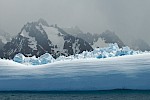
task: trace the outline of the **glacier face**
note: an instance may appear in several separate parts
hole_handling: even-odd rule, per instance
[[[104,59],[91,58],[83,59],[75,59],[71,61],[70,60],[58,61],[56,62],[43,65],[39,65],[35,66],[31,65],[26,65],[17,63],[10,60],[0,60],[0,91],[5,90],[35,90],[39,91],[44,90],[42,91],[55,90],[97,90],[118,89],[150,89],[150,57],[150,53],[142,53],[142,54],[123,56],[106,58]]]

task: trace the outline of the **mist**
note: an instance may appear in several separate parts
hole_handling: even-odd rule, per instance
[[[81,28],[84,32],[98,33],[99,34],[105,31],[106,30],[110,30],[114,32],[126,43],[132,41],[132,39],[137,39],[139,38],[144,40],[150,44],[150,38],[149,40],[150,34],[150,27],[149,29],[150,23],[150,19],[149,21],[150,15],[150,8],[149,3],[150,5],[150,0],[0,0],[0,29],[2,29],[12,34],[15,34],[19,33],[24,24],[28,22],[36,21],[40,18],[42,18],[46,20],[50,25],[53,24],[58,24],[58,26],[63,27],[69,27],[76,26],[76,25]]]

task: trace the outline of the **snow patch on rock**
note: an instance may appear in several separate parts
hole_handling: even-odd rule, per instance
[[[48,35],[48,39],[52,42],[53,45],[54,43],[54,46],[57,45],[57,49],[60,51],[63,51],[64,44],[65,42],[63,36],[63,34],[59,32],[57,28],[52,27],[42,26],[44,30],[47,34]]]
[[[26,32],[26,30],[23,30],[20,35],[24,37],[28,38],[29,45],[28,46],[34,50],[37,50],[37,40],[36,42],[35,37],[33,37],[29,36],[29,32]]]

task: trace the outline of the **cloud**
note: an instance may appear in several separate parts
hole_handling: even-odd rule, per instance
[[[0,28],[4,29],[4,30],[14,34],[17,34],[25,23],[29,21],[35,21],[39,19],[39,18],[43,18],[47,20],[49,24],[53,24],[57,23],[59,26],[64,27],[73,26],[77,25],[83,30],[86,32],[101,33],[107,29],[111,30],[115,32],[125,41],[129,39],[132,40],[132,38],[141,38],[145,40],[150,43],[149,36],[150,38],[149,30],[150,32],[150,19],[149,21],[150,15],[150,6],[149,8],[150,1],[148,0],[0,0],[0,14],[1,12],[0,21]]]

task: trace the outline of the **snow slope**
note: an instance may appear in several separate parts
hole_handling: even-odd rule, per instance
[[[44,29],[48,36],[48,38],[55,46],[56,44],[58,48],[57,49],[61,51],[62,53],[64,45],[65,41],[64,42],[63,34],[59,32],[57,28],[44,26],[42,24],[43,29]]]
[[[12,61],[6,60],[0,60],[0,90],[38,90],[36,91],[45,90],[43,91],[52,90],[97,90],[118,89],[150,89],[150,57],[150,53],[142,53],[144,54],[131,55],[116,57],[108,58],[96,59],[98,58],[77,59],[69,61],[69,60],[62,61],[58,61],[53,63],[42,65],[32,66],[34,65],[23,65]]]

